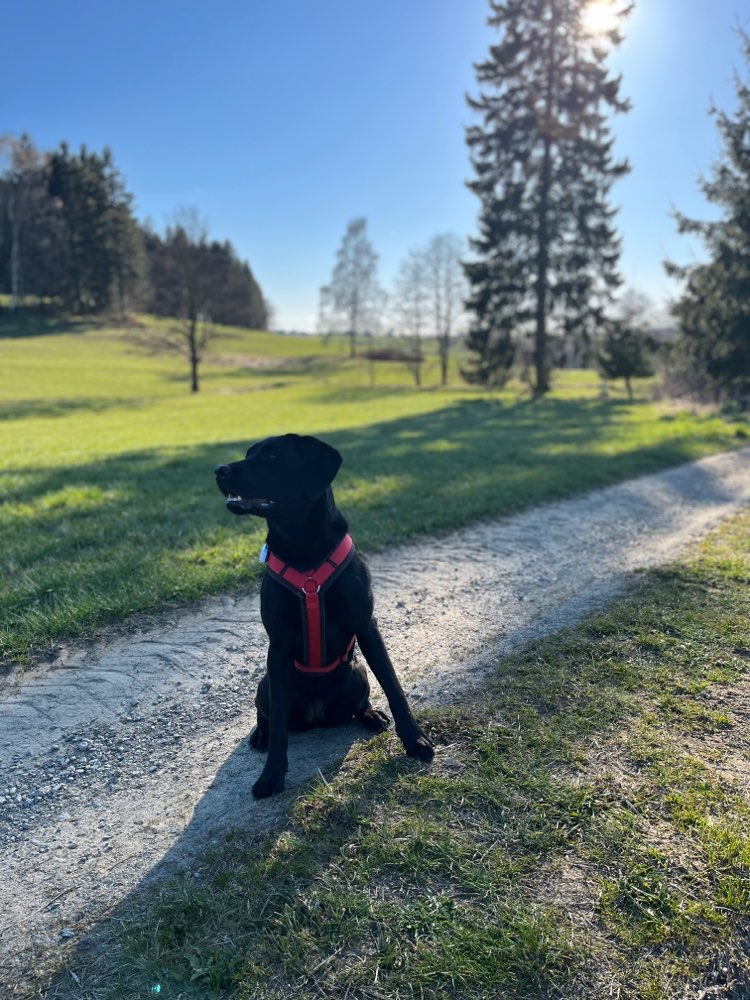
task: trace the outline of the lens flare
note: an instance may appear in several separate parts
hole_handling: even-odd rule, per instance
[[[620,22],[619,15],[619,8],[609,0],[590,0],[583,9],[581,17],[584,31],[588,34],[594,36],[608,34],[617,28]]]

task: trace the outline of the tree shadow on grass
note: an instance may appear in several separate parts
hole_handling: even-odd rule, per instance
[[[104,398],[82,397],[75,399],[66,398],[56,399],[31,399],[0,403],[0,420],[22,420],[27,418],[64,416],[71,413],[86,411],[92,413],[101,413],[112,409],[125,408],[137,409],[140,403],[131,397],[108,397]]]
[[[320,378],[340,369],[335,359],[320,356],[300,357],[261,357],[258,362],[240,360],[234,365],[219,358],[212,362],[212,368],[207,368],[201,379],[208,382],[218,380],[255,381],[265,384],[269,379],[290,378]]]
[[[191,447],[164,455],[155,450],[119,454],[109,459],[62,469],[32,464],[8,470],[4,489],[5,512],[0,518],[0,545],[15,572],[33,581],[20,596],[14,596],[12,577],[6,577],[8,595],[0,616],[0,627],[22,629],[27,616],[36,622],[39,610],[53,611],[58,600],[74,611],[78,595],[99,594],[101,618],[94,622],[89,599],[86,627],[116,619],[124,610],[151,610],[160,603],[186,600],[245,584],[252,570],[249,554],[264,532],[264,524],[253,517],[238,521],[227,514],[213,478],[213,467],[242,457],[253,436]],[[357,545],[369,552],[418,535],[444,533],[481,518],[514,512],[541,502],[567,497],[694,458],[702,439],[693,427],[661,443],[645,443],[615,454],[598,445],[609,440],[621,406],[594,402],[555,400],[509,405],[487,400],[463,400],[435,412],[320,434],[342,452],[345,461],[336,483],[336,498],[349,519]],[[720,494],[724,487],[712,481],[707,490]],[[710,479],[710,471],[696,470],[692,476]],[[714,428],[705,439],[716,445]],[[229,552],[237,553],[240,562],[230,562]]]
[[[511,498],[532,503],[539,499],[573,494],[580,485],[592,488],[693,458],[701,439],[694,428],[667,441],[641,445],[618,453],[596,451],[597,443],[608,438],[620,405],[559,401],[536,404],[521,403],[510,406],[483,400],[464,400],[439,410],[350,429],[318,432],[343,453],[344,463],[335,484],[338,491],[349,492],[348,509],[368,509],[367,495],[360,495],[359,482],[366,484],[386,475],[395,482],[386,495],[394,523],[403,520],[403,502],[411,491],[432,496],[436,507],[461,487],[461,476],[491,477],[496,487],[484,505],[488,514],[514,509],[503,484],[519,470],[524,470],[527,489],[523,497]],[[179,537],[189,522],[199,531],[220,521],[213,472],[215,465],[240,458],[255,438],[249,435],[224,442],[170,449],[167,456],[156,450],[126,452],[107,459],[63,468],[46,468],[43,455],[23,466],[5,468],[10,478],[2,497],[8,502],[42,496],[60,489],[121,484],[127,488],[127,508],[134,508],[142,499],[146,521],[153,502],[165,497]],[[102,514],[120,516],[118,505],[102,500]],[[292,430],[305,434],[306,428],[278,427],[277,434]],[[191,512],[187,521],[180,518],[180,508]],[[705,440],[717,439],[712,429]],[[727,445],[733,442],[727,430]]]
[[[92,329],[99,329],[104,325],[101,320],[70,319],[45,310],[27,309],[20,309],[13,312],[0,310],[0,339],[5,338],[17,339],[60,334],[71,334],[84,333]]]

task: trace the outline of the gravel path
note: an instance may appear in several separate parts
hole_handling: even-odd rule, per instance
[[[255,804],[249,794],[263,760],[242,742],[253,722],[252,697],[264,663],[266,642],[256,597],[211,599],[189,612],[164,616],[155,627],[109,641],[68,649],[47,670],[14,674],[0,693],[0,996],[10,995],[34,952],[70,948],[136,888],[187,865],[199,882],[201,852],[233,827],[263,830],[287,809],[290,795]],[[381,628],[417,715],[421,705],[448,701],[480,679],[499,655],[590,614],[622,591],[632,570],[670,561],[720,519],[750,502],[750,447],[511,517],[478,525],[440,540],[416,544],[370,558]],[[332,769],[363,731],[355,726],[291,736],[287,788],[293,789],[320,770]]]

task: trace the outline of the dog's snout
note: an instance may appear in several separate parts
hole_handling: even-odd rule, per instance
[[[220,479],[229,477],[231,474],[231,468],[227,465],[221,465],[215,468],[215,476]]]

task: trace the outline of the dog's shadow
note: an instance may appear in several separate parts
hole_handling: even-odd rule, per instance
[[[291,804],[299,791],[317,779],[327,781],[336,774],[352,746],[373,736],[355,721],[344,726],[311,729],[304,732],[289,732],[289,769],[286,776],[285,791],[280,795],[256,801],[252,797],[252,787],[262,771],[267,756],[250,748],[249,738],[244,738],[218,770],[211,785],[196,806],[190,821],[159,864],[146,878],[158,878],[187,865],[204,854],[207,846],[223,841],[229,831],[241,830],[245,833],[267,833],[278,820],[286,821]]]
[[[105,995],[115,979],[122,985],[121,972],[116,972],[123,954],[119,928],[135,925],[148,917],[149,909],[171,886],[204,885],[207,858],[213,849],[234,841],[243,845],[265,840],[270,846],[289,824],[291,811],[301,790],[317,781],[325,783],[334,780],[352,746],[374,737],[355,721],[333,728],[319,728],[289,735],[289,766],[285,790],[282,794],[259,801],[253,799],[251,790],[263,767],[266,757],[251,749],[246,736],[219,767],[211,784],[195,807],[190,820],[166,852],[140,879],[137,885],[111,910],[99,916],[97,923],[72,947],[65,945],[64,966],[40,994],[47,998],[78,998]],[[370,780],[380,780],[377,767]],[[140,995],[139,987],[133,984],[133,995]]]

